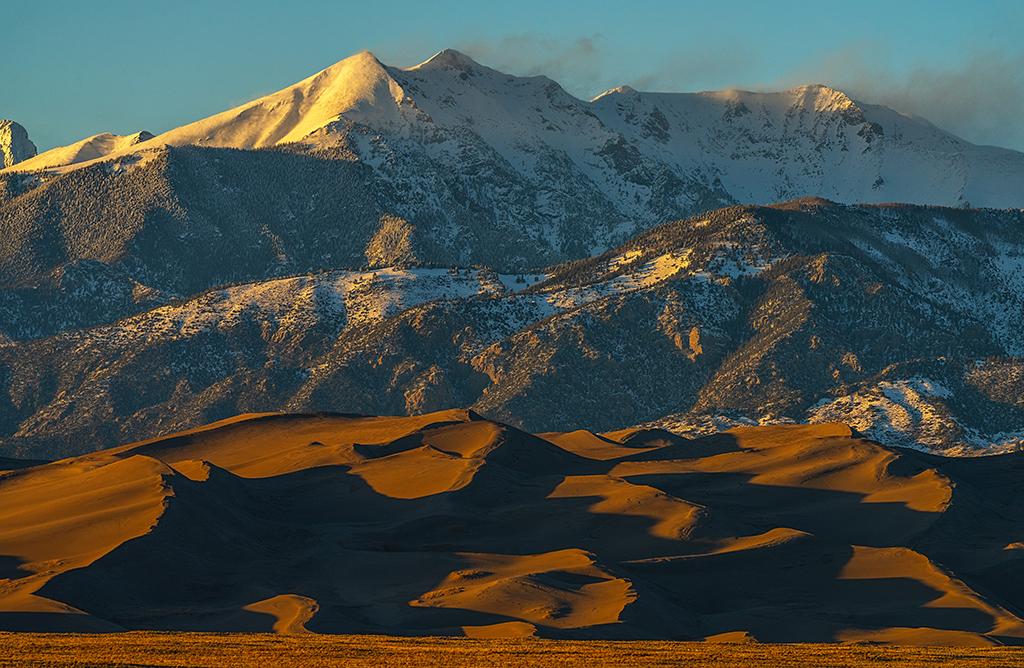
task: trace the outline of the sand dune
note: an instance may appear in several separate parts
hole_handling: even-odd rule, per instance
[[[196,430],[52,463],[0,461],[0,630],[79,631],[162,630],[582,638],[843,642],[974,645],[1024,644],[1024,551],[1020,547],[1024,501],[1019,494],[1024,458],[1018,455],[954,460],[887,448],[858,438],[842,425],[750,427],[691,441],[660,430],[531,434],[457,410],[412,417],[248,414]]]
[[[276,618],[272,629],[278,633],[286,633],[291,634],[308,632],[305,626],[317,612],[319,607],[316,601],[307,597],[290,594],[283,594],[245,606],[243,610],[266,614]]]

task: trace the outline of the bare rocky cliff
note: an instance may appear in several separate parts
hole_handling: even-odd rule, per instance
[[[32,143],[25,128],[15,121],[3,119],[0,122],[0,168],[9,167],[35,156],[37,152],[36,146]]]

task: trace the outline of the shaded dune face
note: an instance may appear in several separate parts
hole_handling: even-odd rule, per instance
[[[530,434],[466,411],[456,410],[400,418],[341,415],[248,414],[192,431],[47,464],[19,467],[11,461],[0,474],[0,629],[102,631],[126,629],[450,635],[700,639],[741,637],[765,641],[862,641],[973,645],[1024,642],[1024,550],[1020,543],[1023,502],[1013,489],[1024,473],[1024,459],[1017,454],[960,461],[887,448],[856,437],[843,425],[755,427],[690,441],[661,430]]]

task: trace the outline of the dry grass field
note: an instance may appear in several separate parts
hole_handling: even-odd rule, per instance
[[[137,632],[122,634],[0,634],[0,667],[115,666],[277,667],[338,665],[380,668],[395,666],[559,666],[691,666],[695,667],[792,666],[1024,666],[1024,648],[964,648],[821,644],[767,644],[624,641],[514,640],[477,640],[461,638],[399,638],[390,636],[155,633]]]

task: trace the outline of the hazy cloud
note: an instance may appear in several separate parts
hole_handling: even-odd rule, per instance
[[[505,37],[495,41],[473,41],[461,42],[454,47],[484,64],[498,70],[520,76],[545,75],[557,81],[573,94],[582,97],[588,97],[595,89],[600,88],[608,73],[603,66],[604,53],[601,35],[584,36],[571,41],[557,40],[533,34],[519,34]]]
[[[961,65],[951,69],[924,67],[915,68],[903,75],[894,74],[883,67],[873,66],[858,67],[856,62],[844,72],[835,72],[834,83],[856,98],[889,106],[899,111],[924,117],[940,127],[975,143],[1000,145],[1024,150],[1024,53],[1014,54],[986,51],[965,54]]]
[[[848,44],[794,70],[782,71],[767,81],[760,79],[770,58],[739,45],[717,50],[680,48],[656,62],[642,64],[642,71],[623,71],[618,68],[633,61],[609,53],[601,35],[584,36],[571,41],[553,39],[535,34],[519,34],[495,40],[465,41],[455,46],[488,66],[520,76],[547,75],[581,98],[588,98],[612,86],[628,84],[640,90],[667,91],[690,91],[736,87],[758,90],[776,90],[807,83],[830,84],[865,102],[886,105],[904,113],[920,116],[969,141],[1024,150],[1024,51],[1017,53],[981,50],[963,53],[958,66],[943,68],[923,65],[898,72],[886,63],[904,60],[889,56],[891,51],[886,45],[869,43]]]
[[[720,82],[729,82],[730,86],[744,78],[755,59],[755,55],[740,45],[727,50],[689,49],[679,49],[646,72],[628,79],[626,83],[639,90],[665,92],[685,92],[727,87]]]
[[[717,86],[716,82],[740,78],[753,61],[755,55],[739,46],[725,51],[710,51],[706,49],[677,49],[653,66],[649,63],[637,73],[619,69],[610,55],[601,35],[584,36],[571,41],[558,40],[534,34],[519,34],[492,40],[461,41],[455,47],[482,63],[498,70],[520,76],[546,75],[562,84],[568,91],[581,98],[589,98],[611,87],[627,84],[640,90],[659,91],[688,91]],[[617,59],[619,63],[630,59]]]
[[[1024,150],[1024,52],[1010,53],[992,50],[965,51],[955,67],[916,66],[899,73],[886,63],[899,60],[888,57],[889,51],[884,45],[865,43],[847,45],[796,71],[784,74],[778,79],[757,88],[778,89],[805,83],[823,83],[836,87],[862,102],[885,105],[903,113],[923,117],[938,126],[974,143],[995,145]]]

